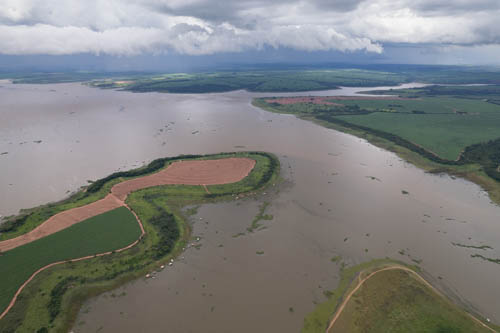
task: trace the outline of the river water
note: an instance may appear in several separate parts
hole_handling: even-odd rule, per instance
[[[202,206],[192,220],[194,237],[200,237],[201,248],[188,248],[175,263],[151,279],[140,279],[87,302],[78,317],[74,332],[256,332],[299,331],[305,315],[314,309],[315,303],[325,301],[324,291],[335,288],[338,282],[340,265],[329,260],[339,255],[346,264],[354,264],[375,258],[389,257],[412,263],[419,262],[427,278],[440,289],[496,322],[500,322],[500,265],[470,257],[474,252],[493,258],[500,258],[500,210],[478,186],[464,180],[427,174],[390,153],[353,136],[330,130],[288,115],[273,114],[250,106],[253,96],[302,95],[348,95],[361,90],[355,88],[299,94],[260,94],[238,91],[229,93],[184,95],[151,93],[141,94],[91,88],[78,84],[36,85],[16,85],[0,82],[0,215],[14,214],[20,209],[60,199],[86,183],[118,170],[136,167],[159,157],[183,154],[243,150],[273,151],[280,159],[285,182],[257,198]],[[238,237],[233,236],[246,230],[263,202],[271,203],[265,213],[274,215],[272,220],[262,222],[266,229]],[[476,250],[455,246],[451,243],[493,246],[493,250]]]

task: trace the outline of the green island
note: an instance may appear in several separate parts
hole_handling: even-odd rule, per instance
[[[419,275],[419,268],[388,259],[379,259],[350,267],[343,267],[341,273],[341,281],[336,289],[325,293],[327,300],[317,305],[314,311],[309,314],[304,320],[303,333],[328,331],[329,333],[342,332],[434,332],[438,333],[483,332],[495,332],[499,327],[478,319],[462,309],[453,303],[432,287]]]
[[[487,191],[494,202],[500,203],[500,106],[496,103],[500,92],[500,86],[430,86],[422,88],[370,92],[373,93],[394,95],[367,97],[356,96],[338,97],[325,97],[255,98],[252,104],[271,112],[293,114],[303,119],[310,120],[326,127],[352,134],[367,140],[375,145],[397,153],[402,158],[429,172],[438,173],[447,173],[468,179],[480,185]]]
[[[147,274],[181,253],[190,239],[189,215],[196,211],[184,207],[225,200],[233,200],[235,195],[255,195],[269,185],[278,181],[280,165],[278,159],[272,154],[261,152],[238,152],[213,155],[186,155],[170,158],[157,159],[148,165],[138,169],[116,173],[94,182],[83,190],[62,201],[23,211],[20,216],[13,216],[2,227],[2,239],[9,239],[32,230],[48,218],[64,210],[85,205],[103,198],[108,193],[113,185],[125,180],[151,174],[165,168],[174,161],[183,160],[219,159],[231,157],[245,157],[255,160],[256,164],[248,175],[240,181],[231,184],[202,186],[194,185],[167,185],[151,187],[133,192],[126,198],[126,203],[141,221],[146,233],[135,246],[120,252],[113,250],[122,248],[140,238],[141,232],[135,217],[128,209],[121,207],[81,222],[59,232],[0,254],[0,273],[4,276],[10,275],[7,281],[2,278],[2,291],[0,295],[0,310],[4,309],[19,286],[38,268],[49,263],[110,251],[109,255],[99,256],[80,261],[68,262],[53,266],[39,273],[22,291],[13,307],[0,322],[0,332],[28,331],[33,332],[69,332],[83,302],[89,298]],[[62,251],[71,243],[71,250]],[[4,288],[4,283],[8,283],[9,288]]]

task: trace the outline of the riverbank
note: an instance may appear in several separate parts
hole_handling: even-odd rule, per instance
[[[438,163],[440,159],[432,160],[422,155],[422,152],[416,152],[424,149],[410,149],[386,138],[380,136],[368,131],[362,129],[357,126],[350,126],[345,122],[335,122],[319,119],[312,114],[296,112],[289,112],[301,119],[311,121],[321,126],[357,136],[366,140],[377,147],[382,148],[395,153],[403,159],[428,172],[437,174],[444,173],[454,176],[466,179],[479,185],[489,194],[491,201],[500,206],[500,183],[486,174],[483,167],[477,163],[467,163],[454,165],[447,163]],[[274,113],[283,113],[282,111],[272,107],[269,103],[264,103],[259,99],[252,99],[252,105]]]
[[[207,185],[210,194],[201,186],[178,185],[153,187],[131,193],[126,202],[143,222],[146,235],[135,247],[121,253],[113,253],[108,256],[91,259],[85,262],[67,263],[44,271],[27,286],[16,304],[0,323],[0,330],[5,331],[18,329],[32,331],[45,328],[52,332],[65,331],[70,329],[81,305],[85,300],[106,290],[110,290],[128,281],[132,280],[161,267],[183,251],[185,247],[190,246],[190,228],[186,221],[187,216],[181,209],[187,205],[234,199],[236,195],[248,195],[256,193],[277,180],[279,169],[279,161],[271,154],[259,152],[239,152],[204,156],[183,156],[182,159],[219,159],[231,157],[245,157],[255,160],[256,164],[248,176],[236,183],[220,185]],[[120,175],[106,177],[104,181],[98,181],[93,184],[101,184],[96,193],[110,188],[108,184],[123,181],[125,177]],[[57,304],[60,310],[56,318],[51,318],[46,305],[52,302]],[[147,166],[141,170],[150,171]],[[35,209],[32,216],[38,216]],[[85,193],[90,193],[90,185]]]

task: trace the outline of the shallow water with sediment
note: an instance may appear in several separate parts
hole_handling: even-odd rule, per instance
[[[284,182],[255,198],[202,206],[191,219],[194,237],[200,237],[199,246],[188,248],[172,266],[157,274],[154,279],[139,279],[115,291],[98,297],[87,302],[78,317],[74,332],[103,331],[135,332],[139,331],[212,332],[299,331],[305,315],[314,309],[315,304],[325,300],[324,291],[335,288],[339,278],[340,263],[331,262],[331,257],[340,256],[346,264],[355,264],[374,258],[389,257],[419,265],[434,285],[494,321],[500,322],[500,292],[497,287],[500,280],[500,265],[470,257],[477,253],[486,257],[500,258],[500,208],[492,204],[484,191],[470,182],[445,176],[431,175],[356,137],[325,128],[289,115],[272,114],[250,105],[253,96],[298,95],[347,95],[359,90],[354,88],[329,91],[286,94],[259,94],[240,91],[219,94],[185,95],[151,93],[141,94],[91,88],[78,84],[36,85],[14,85],[3,83],[0,89],[0,153],[8,152],[0,156],[0,215],[14,214],[20,209],[60,199],[85,184],[115,171],[137,167],[158,157],[240,150],[261,150],[275,153],[281,161]],[[270,203],[265,213],[273,215],[273,219],[259,222],[266,227],[252,232],[246,231],[264,201]],[[489,245],[494,249],[482,250],[460,247],[452,244]]]

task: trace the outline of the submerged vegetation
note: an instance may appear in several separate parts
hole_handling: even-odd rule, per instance
[[[468,245],[459,243],[452,242],[452,245],[459,247],[467,248],[478,249],[482,250],[493,249],[491,246],[485,245],[476,246],[472,245]]]
[[[265,202],[259,207],[259,211],[257,215],[253,219],[251,224],[247,229],[248,232],[253,232],[263,226],[262,225],[262,224],[258,222],[265,220],[271,220],[273,219],[273,215],[269,214],[265,214],[265,211],[269,205],[269,202]]]
[[[500,258],[492,258],[486,257],[480,254],[472,254],[471,257],[474,258],[479,258],[483,260],[498,264],[500,264]]]
[[[181,157],[184,159],[211,159],[231,157],[247,157],[256,160],[256,164],[248,176],[237,183],[207,186],[209,193],[201,186],[173,185],[151,187],[131,193],[126,201],[130,208],[138,215],[144,226],[146,234],[137,245],[125,251],[83,261],[67,263],[52,267],[41,273],[24,289],[15,305],[0,322],[0,332],[33,331],[68,332],[82,303],[92,296],[114,288],[125,282],[142,276],[179,254],[188,243],[190,232],[184,207],[220,200],[232,200],[235,194],[255,193],[271,183],[276,181],[280,166],[277,158],[270,154],[261,152],[239,152],[214,155]],[[108,177],[106,182],[94,182],[103,184],[95,193],[86,191],[80,192],[73,197],[88,203],[91,197],[94,201],[109,191],[111,185],[126,179],[122,174],[118,177]],[[22,224],[13,234],[17,233],[21,230],[29,230],[44,221],[40,219],[38,223],[32,218],[30,228],[23,229]],[[33,209],[30,216],[40,216],[38,209]],[[71,205],[81,205],[78,200],[72,198]],[[53,204],[50,211],[59,211],[57,204]],[[151,168],[143,167],[144,172],[150,172]],[[63,201],[60,205],[68,205],[68,201]],[[8,254],[15,249],[5,253],[4,257]],[[48,209],[43,206],[40,210]]]

